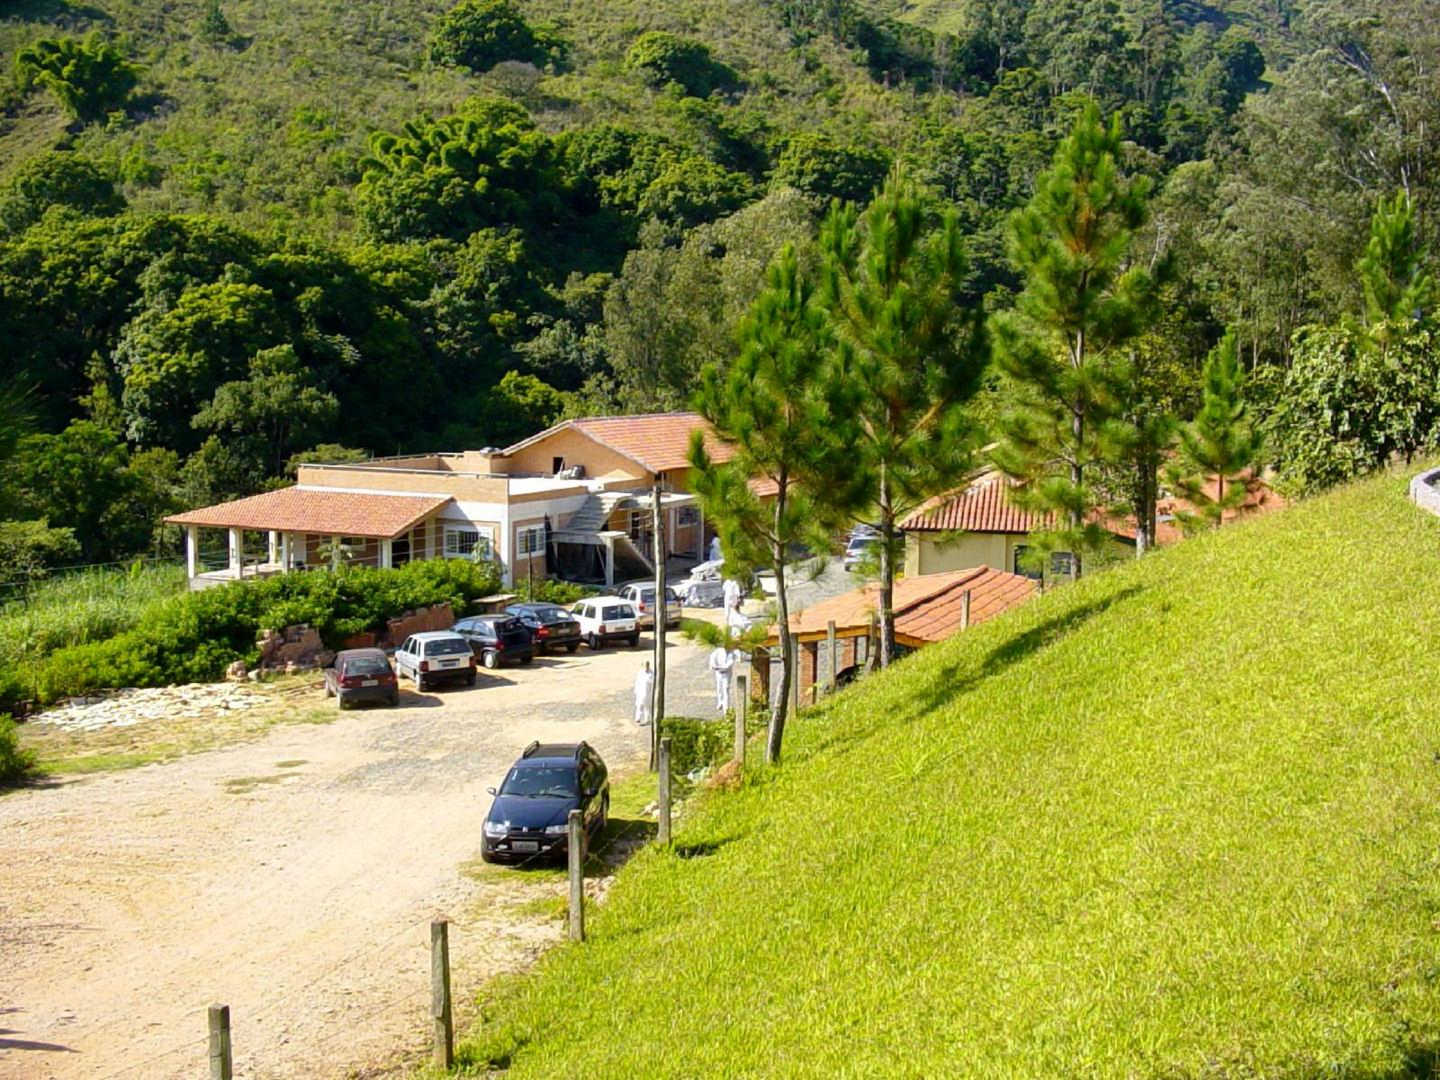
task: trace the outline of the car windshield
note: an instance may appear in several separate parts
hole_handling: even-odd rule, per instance
[[[521,623],[517,620],[508,618],[503,620],[497,620],[492,624],[495,630],[500,633],[506,633],[515,631],[523,628]]]
[[[571,766],[528,765],[512,767],[500,790],[500,794],[510,796],[572,798],[577,797],[576,770]]]
[[[464,639],[459,637],[428,641],[424,644],[424,656],[439,656],[463,654],[471,651],[470,646]]]
[[[378,657],[359,657],[357,658],[347,658],[343,663],[344,674],[365,676],[385,673],[390,669],[387,661]]]
[[[849,551],[859,551],[871,546],[876,542],[876,538],[872,537],[860,537],[849,540]]]

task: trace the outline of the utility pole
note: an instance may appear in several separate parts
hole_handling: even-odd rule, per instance
[[[665,710],[666,621],[667,617],[665,540],[662,522],[660,481],[657,477],[652,486],[652,544],[655,579],[654,627],[653,636],[654,645],[650,768],[655,771],[659,767],[661,728]]]

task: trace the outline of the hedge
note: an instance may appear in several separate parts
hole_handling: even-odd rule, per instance
[[[460,560],[426,560],[387,570],[359,567],[287,574],[177,595],[149,609],[135,627],[107,640],[61,649],[42,664],[35,689],[41,703],[102,688],[161,685],[218,680],[233,661],[243,659],[248,666],[259,660],[256,639],[260,631],[304,623],[316,627],[327,646],[334,648],[355,633],[382,630],[386,620],[409,610],[447,602],[460,614],[476,598],[495,592],[500,581],[494,566]]]

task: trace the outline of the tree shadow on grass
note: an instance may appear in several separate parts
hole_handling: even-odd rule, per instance
[[[65,0],[18,0],[9,5],[8,14],[13,18],[30,21],[55,23],[69,29],[75,29],[86,23],[99,23],[110,24],[114,21],[109,14],[100,8],[81,3],[70,3]]]
[[[975,690],[986,681],[1069,635],[1115,604],[1146,591],[1144,586],[1131,586],[1104,598],[1074,609],[1014,635],[994,648],[976,667],[957,662],[941,670],[930,689],[913,695],[909,708],[877,715],[870,724],[837,732],[817,745],[816,752],[820,753],[863,741],[883,727],[893,727],[908,723]]]
[[[1377,1069],[1341,1069],[1335,1075],[1341,1080],[1426,1080],[1440,1076],[1440,1039],[1412,1044],[1406,1048],[1404,1061],[1396,1066]]]

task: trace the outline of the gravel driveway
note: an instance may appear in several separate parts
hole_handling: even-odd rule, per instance
[[[179,1077],[205,1074],[205,1006],[230,1004],[237,1077],[331,1076],[407,1062],[428,1038],[429,920],[449,915],[456,1002],[463,1011],[476,987],[491,975],[523,966],[559,934],[554,922],[518,917],[513,875],[467,876],[459,868],[477,856],[488,794],[521,748],[531,740],[590,740],[616,773],[643,767],[649,733],[631,723],[631,687],[636,669],[650,655],[648,635],[640,647],[539,659],[530,667],[482,673],[479,685],[418,695],[405,690],[400,708],[345,711],[331,725],[275,727],[260,740],[157,765],[22,791],[0,798],[0,958],[0,1077]],[[673,642],[668,661],[670,715],[709,715],[713,707],[703,649]]]

